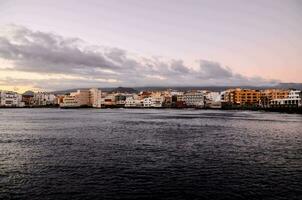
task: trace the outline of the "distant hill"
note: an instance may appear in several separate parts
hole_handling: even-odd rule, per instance
[[[21,95],[28,96],[32,96],[33,97],[34,96],[34,92],[32,91],[27,91],[25,92]]]
[[[124,87],[117,87],[119,88],[115,88],[110,91],[110,92],[115,93],[138,93],[138,91],[132,88]]]
[[[295,89],[302,90],[302,83],[278,83],[277,85],[273,86],[221,86],[190,86],[168,87],[170,86],[165,87],[159,86],[141,87],[137,87],[131,88],[127,87],[109,88],[97,88],[105,92],[126,93],[137,93],[141,91],[161,91],[165,90],[170,89],[181,91],[196,90],[206,90],[215,91],[217,92],[226,90],[232,88],[258,89],[257,90],[272,88],[287,89]],[[66,94],[77,91],[79,89],[89,89],[87,88],[74,88],[76,89],[71,89],[59,91],[55,91],[52,93],[58,94],[62,94],[60,95]]]
[[[109,92],[122,93],[138,93],[138,91],[132,88],[124,87],[120,87],[116,88],[97,88],[105,92]],[[72,92],[75,92],[80,89],[80,90],[83,89],[81,90],[90,89],[88,88],[73,88],[75,89],[70,89],[59,91],[53,91],[54,94],[61,95],[68,94]]]
[[[293,89],[302,90],[302,83],[278,83],[280,84],[276,85],[277,88],[288,89]]]
[[[242,86],[244,85],[238,86],[197,86],[177,87],[139,87],[133,88],[139,91],[146,90],[156,90],[160,91],[168,89],[174,89],[179,91],[198,90],[206,90],[215,91],[217,92],[226,90],[232,88],[239,88],[250,89],[254,89],[258,90],[271,88],[288,89],[293,89],[302,90],[302,83],[278,83],[277,85],[271,86]]]
[[[237,88],[254,89],[259,89],[257,90],[263,89],[270,88],[272,87],[265,86],[261,87],[249,86],[186,86],[182,87],[139,87],[133,88],[139,91],[161,91],[169,89],[180,91],[197,90],[207,90],[217,92],[226,90],[232,88]]]

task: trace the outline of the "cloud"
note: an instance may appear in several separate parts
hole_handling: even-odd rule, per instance
[[[117,86],[120,84],[119,81],[112,79],[96,79],[78,78],[80,77],[74,78],[65,78],[64,81],[60,80],[56,78],[34,79],[24,78],[18,78],[18,79],[11,77],[6,77],[2,79],[0,79],[0,89],[2,87],[1,86],[5,86],[24,87],[28,88],[30,87],[40,91],[41,90],[51,91],[56,90],[66,89],[83,88],[90,88],[110,83],[113,86]]]
[[[194,68],[185,65],[182,60],[164,60],[152,57],[151,58],[135,56],[122,49],[116,48],[89,45],[79,38],[66,38],[53,33],[46,33],[38,31],[34,31],[22,26],[10,25],[5,27],[4,31],[0,35],[0,58],[7,60],[13,63],[12,67],[3,69],[7,71],[27,72],[38,73],[44,75],[66,75],[78,77],[72,80],[63,78],[59,80],[53,81],[46,78],[43,80],[32,80],[27,77],[18,80],[11,77],[1,78],[0,85],[8,84],[12,84],[16,85],[24,83],[46,88],[51,89],[55,89],[78,86],[94,86],[96,87],[121,85],[126,86],[194,86],[217,85],[265,85],[275,81],[266,80],[258,77],[250,78],[233,72],[230,67],[223,67],[217,62],[202,60],[199,61],[199,68]]]
[[[186,74],[190,72],[190,69],[184,65],[183,61],[181,60],[176,60],[178,61],[173,61],[171,64],[171,70],[174,72],[182,74]]]
[[[205,60],[201,60],[200,63],[200,73],[199,73],[201,78],[216,78],[214,79],[221,78],[230,78],[234,76],[234,75],[230,68],[225,67],[225,68],[220,65],[219,63]]]
[[[79,43],[80,40],[76,38],[68,38],[66,39],[57,35],[31,31],[23,27],[13,27],[14,29],[10,38],[6,37],[0,37],[0,56],[3,58],[14,61],[16,70],[31,72],[50,73],[71,73],[78,74],[82,72],[84,75],[87,71],[91,72],[95,69],[116,69],[119,67],[109,59],[105,58],[104,54],[95,50],[91,50],[87,48],[83,48]]]

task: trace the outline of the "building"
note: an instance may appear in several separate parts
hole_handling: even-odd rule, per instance
[[[26,92],[22,94],[22,103],[23,101],[26,107],[31,107],[33,105],[33,101],[34,93],[33,91],[26,91]]]
[[[184,93],[185,92],[173,90],[170,92],[171,96],[182,96]]]
[[[205,95],[205,107],[208,108],[220,108],[222,107],[221,100],[221,94],[218,92],[207,92]]]
[[[143,107],[143,101],[139,99],[140,98],[136,95],[131,95],[133,96],[128,96],[125,101],[125,107],[130,108],[136,108]]]
[[[90,103],[92,107],[97,108],[101,108],[101,104],[102,94],[101,90],[98,90],[97,88],[93,88],[89,90],[90,94],[89,92]]]
[[[167,97],[168,102],[169,100],[169,94],[166,92],[152,92],[151,96],[151,100],[152,104],[151,107],[157,107],[155,108],[163,107],[163,105],[165,101],[165,97]]]
[[[167,90],[163,92],[162,91],[161,97],[162,95],[163,99],[162,107],[168,107],[166,108],[171,107],[172,107],[172,96],[173,96],[171,92],[171,90]]]
[[[203,92],[188,92],[181,96],[178,96],[177,101],[181,101],[185,102],[185,105],[189,107],[198,107],[200,108],[204,106],[204,96]]]
[[[154,96],[156,97],[152,97],[144,98],[143,101],[143,107],[148,108],[158,108],[163,107],[164,97],[162,96]]]
[[[114,98],[116,106],[121,107],[125,107],[126,99],[129,95],[124,94],[120,93],[116,94],[115,93],[115,98]]]
[[[152,107],[152,97],[146,97],[148,98],[144,98],[143,101],[143,107],[148,108]]]
[[[265,108],[265,107],[269,107],[272,100],[279,99],[283,99],[287,98],[289,94],[289,90],[277,89],[268,89],[261,91],[260,104],[261,106]]]
[[[172,107],[172,96],[164,96],[163,107],[168,107],[166,108],[171,107]]]
[[[22,102],[22,95],[15,92],[9,91],[0,91],[0,107],[24,107],[26,103]]]
[[[63,102],[65,95],[57,95],[56,98],[56,103],[57,105],[61,105]]]
[[[66,95],[65,97],[64,95],[63,101],[64,102],[60,103],[60,107],[67,108],[75,108],[83,106],[80,104],[77,96]]]
[[[245,89],[237,88],[235,89],[231,89],[224,92],[223,97],[224,98],[223,101],[230,104],[235,105],[241,105],[239,106],[248,105],[258,105],[260,101],[260,98],[261,94],[259,90]]]
[[[56,98],[54,94],[42,92],[37,92],[39,93],[34,93],[32,105],[37,106],[46,106],[55,105],[56,103]]]
[[[218,92],[207,92],[205,95],[205,100],[214,101],[221,101],[221,94]]]
[[[299,104],[301,108],[302,106],[302,90],[300,93],[300,104]]]
[[[88,90],[77,90],[77,92],[74,92],[70,93],[70,96],[77,97],[74,99],[77,99],[77,104],[79,104],[81,106],[91,106],[90,99],[90,91]]]
[[[158,108],[163,107],[163,105],[165,98],[164,96],[153,96],[155,97],[151,97],[152,107]]]
[[[60,104],[60,107],[90,107],[101,108],[101,105],[102,95],[100,90],[93,88],[92,89],[86,90],[77,90],[77,92],[73,92],[69,94],[71,95],[65,95],[63,99],[63,103]]]
[[[291,90],[289,93],[287,98],[275,99],[274,99],[270,101],[270,105],[273,107],[280,106],[301,106],[301,91],[297,90]]]
[[[281,99],[289,97],[288,96],[290,91],[289,90],[279,89],[267,89],[262,91],[261,92],[261,96],[265,96],[269,98],[269,100],[277,99]]]
[[[151,97],[152,93],[153,92],[143,91],[139,93],[140,98],[143,99],[150,97]]]
[[[107,107],[112,107],[116,106],[115,99],[115,95],[113,94],[104,94],[104,96],[102,96],[101,102],[102,106]]]

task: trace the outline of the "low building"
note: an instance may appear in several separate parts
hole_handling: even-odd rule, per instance
[[[26,91],[26,92],[22,94],[22,103],[23,101],[26,107],[30,107],[33,106],[33,102],[34,92],[32,91]]]
[[[152,97],[144,98],[143,101],[143,107],[148,108],[158,108],[163,107],[164,97],[162,96],[155,96],[157,97]]]
[[[221,100],[221,94],[218,92],[207,92],[205,96],[205,107],[208,108],[220,108],[222,107]]]
[[[93,88],[92,89],[86,90],[77,90],[77,92],[73,92],[69,94],[71,95],[65,95],[63,99],[63,101],[60,105],[60,107],[90,107],[101,108],[101,99],[102,101],[101,95],[101,91],[97,89]]]
[[[63,99],[63,101],[64,102],[60,103],[60,107],[67,108],[75,108],[83,106],[84,105],[81,105],[79,101],[77,96],[66,95]]]
[[[57,95],[56,98],[56,103],[57,105],[61,105],[63,102],[65,95]]]
[[[150,97],[151,97],[152,93],[152,92],[147,91],[143,91],[139,93],[140,98],[143,99]]]
[[[152,98],[150,97],[146,97],[148,98],[144,98],[143,101],[143,107],[147,108],[152,107]]]
[[[184,93],[185,92],[179,91],[174,90],[170,92],[171,96],[182,96]]]
[[[152,105],[152,107],[158,108],[163,107],[164,100],[165,100],[164,96],[154,96],[156,97],[151,97]]]
[[[9,91],[0,91],[0,107],[24,107],[26,103],[22,102],[22,95],[15,92]]]
[[[134,96],[128,96],[125,101],[125,107],[130,108],[138,108],[143,107],[143,101],[139,99],[140,98],[136,95],[132,95]]]
[[[170,108],[168,107],[172,107],[172,96],[164,96],[164,97],[163,107]]]
[[[261,91],[260,104],[263,108],[265,108],[269,107],[272,100],[279,99],[283,99],[287,98],[289,94],[289,90],[279,89],[266,89]]]
[[[102,97],[101,102],[102,106],[107,107],[112,107],[116,106],[115,99],[115,95],[113,94],[106,94]]]
[[[270,105],[273,107],[284,106],[301,106],[301,91],[297,90],[291,90],[289,93],[287,98],[278,99],[274,99],[270,101]]]
[[[37,92],[39,93],[34,93],[33,100],[33,106],[48,106],[55,105],[56,103],[56,98],[54,94],[43,92]]]
[[[261,96],[265,96],[269,98],[269,100],[278,99],[280,99],[287,98],[289,94],[290,90],[278,89],[265,89],[267,90],[262,90],[261,92]]]
[[[221,94],[218,92],[207,92],[205,95],[205,100],[216,101],[220,101],[221,99]]]
[[[116,94],[115,95],[115,103],[117,107],[125,107],[126,99],[129,95],[124,94],[120,93]]]
[[[167,91],[163,91],[161,95],[159,95],[163,97],[163,100],[162,107],[166,107],[167,108],[172,107],[172,96],[173,96],[171,92],[171,90],[165,90]],[[174,95],[175,97],[175,94]]]
[[[187,107],[198,107],[200,108],[204,106],[204,96],[203,92],[188,92],[181,96],[178,96],[177,102],[178,101],[184,101]]]

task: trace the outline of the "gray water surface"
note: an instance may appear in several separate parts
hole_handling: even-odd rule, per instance
[[[0,109],[0,199],[190,199],[302,199],[302,115],[258,112],[193,110],[177,110],[85,109],[72,110],[50,109]]]

